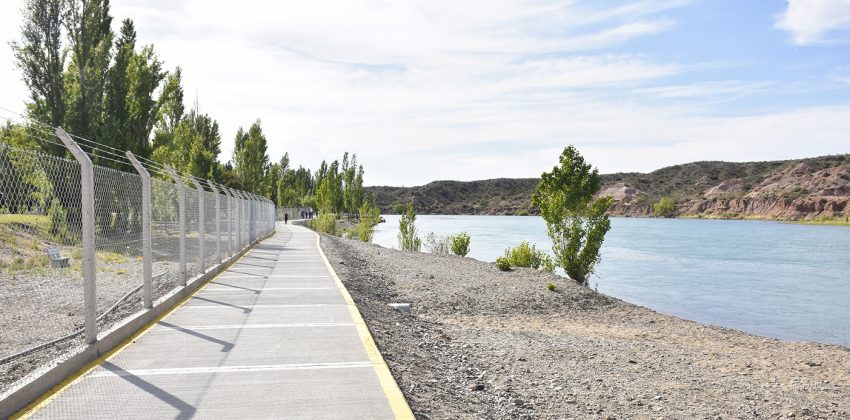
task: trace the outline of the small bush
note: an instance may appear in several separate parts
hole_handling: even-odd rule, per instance
[[[497,267],[500,271],[509,271],[511,268],[511,263],[509,259],[504,257],[498,257],[495,262],[495,263]]]
[[[557,287],[558,286],[552,283],[548,283],[546,286],[547,289],[551,291],[555,291]]]
[[[515,212],[516,217],[517,216],[528,216],[529,214],[529,212],[525,209],[520,209]]]
[[[676,205],[675,201],[669,197],[662,197],[658,202],[653,205],[653,212],[656,217],[669,218],[675,216]]]
[[[468,254],[469,250],[469,246],[471,239],[468,233],[462,232],[458,234],[451,237],[451,249],[454,254],[459,256],[464,257]]]
[[[514,267],[541,269],[552,272],[555,267],[554,263],[550,256],[543,251],[536,249],[535,246],[523,241],[520,245],[514,248],[510,248],[506,249],[504,257]]]
[[[321,232],[336,236],[337,235],[336,214],[332,213],[322,213],[315,219],[313,219],[308,222],[308,226],[312,229]]]
[[[417,234],[415,223],[416,214],[412,203],[410,203],[399,221],[399,232],[398,237],[400,249],[407,251],[421,251],[421,240]]]
[[[430,253],[440,255],[449,255],[450,253],[451,243],[452,237],[441,237],[437,235],[433,232],[426,235],[424,243],[426,248]]]

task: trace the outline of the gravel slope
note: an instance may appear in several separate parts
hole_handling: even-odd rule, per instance
[[[554,275],[526,269],[500,273],[494,265],[466,258],[397,251],[323,235],[321,245],[360,309],[378,345],[418,418],[786,418],[850,418],[850,350],[839,346],[777,341],[723,328],[703,325],[661,314],[586,289]],[[405,316],[386,305],[392,302],[412,302],[413,312]],[[553,293],[544,286],[551,281],[559,286]]]

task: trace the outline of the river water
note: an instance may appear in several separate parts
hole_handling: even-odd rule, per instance
[[[704,323],[728,327],[768,337],[839,344],[850,347],[850,228],[788,224],[775,222],[675,219],[614,218],[602,249],[602,260],[590,282],[591,286],[606,294],[668,314]],[[525,240],[549,251],[551,247],[544,221],[538,217],[496,216],[423,216],[417,216],[416,225],[422,238],[428,232],[446,235],[465,230],[472,236],[469,257],[493,262],[509,246],[514,246]],[[384,215],[387,222],[377,226],[373,243],[398,249],[398,216]]]

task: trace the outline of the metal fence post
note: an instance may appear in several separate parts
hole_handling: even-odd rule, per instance
[[[56,128],[55,133],[65,145],[80,164],[81,168],[81,209],[83,258],[82,262],[85,320],[84,324],[85,340],[88,345],[97,342],[96,305],[96,266],[94,196],[94,180],[93,165],[89,157],[65,131],[60,128]]]
[[[221,241],[222,237],[221,232],[221,211],[220,206],[221,196],[218,189],[214,185],[210,180],[207,180],[207,183],[215,195],[216,199],[215,204],[215,212],[217,241],[216,242],[216,257],[218,262],[222,262]]]
[[[198,191],[199,217],[199,258],[201,275],[206,272],[205,247],[205,192],[200,184],[194,176],[188,175],[190,181]]]
[[[151,230],[152,216],[152,205],[151,178],[149,173],[130,151],[126,151],[126,156],[140,175],[142,182],[142,240],[143,262],[143,309],[150,309],[152,306],[152,234]]]
[[[180,234],[179,239],[179,270],[181,279],[181,285],[186,287],[187,281],[186,256],[186,211],[186,188],[184,182],[170,166],[167,166],[166,169],[168,173],[177,185],[178,189],[179,225]]]

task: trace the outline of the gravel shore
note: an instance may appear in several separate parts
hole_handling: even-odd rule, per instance
[[[621,418],[850,418],[850,349],[833,345],[779,341],[715,326],[708,326],[662,314],[587,289],[556,275],[529,269],[499,272],[494,265],[467,258],[397,251],[369,244],[322,235],[321,246],[356,302],[392,372],[418,419],[466,418]],[[406,316],[388,306],[392,302],[412,303],[412,313]],[[546,289],[547,282],[558,286],[554,292]]]

